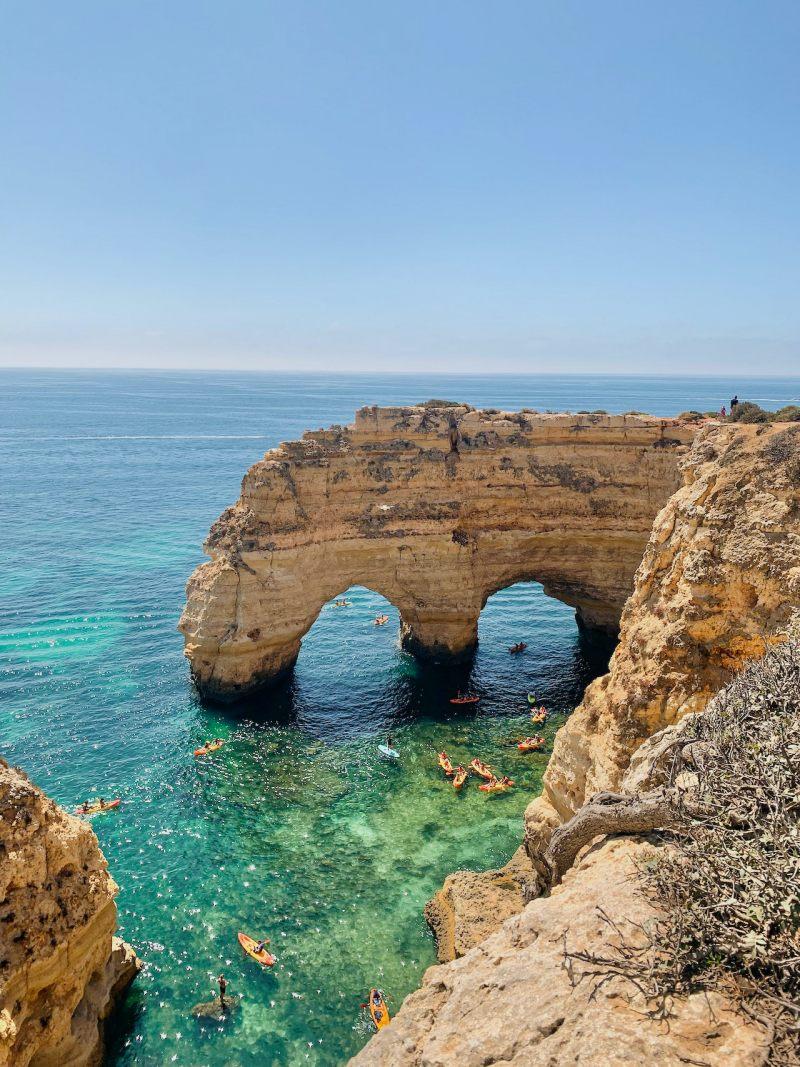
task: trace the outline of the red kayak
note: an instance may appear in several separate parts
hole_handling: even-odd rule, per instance
[[[460,705],[473,704],[478,702],[480,698],[478,695],[459,695],[456,697],[450,699],[450,703],[456,705]]]

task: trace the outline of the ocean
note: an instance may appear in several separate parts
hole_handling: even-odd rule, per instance
[[[277,688],[229,709],[203,704],[190,683],[177,626],[187,577],[203,558],[202,541],[218,513],[237,498],[242,474],[265,450],[306,430],[349,421],[360,405],[416,403],[434,397],[505,409],[643,411],[665,416],[687,409],[716,410],[735,393],[769,407],[800,401],[800,380],[574,376],[217,374],[4,370],[0,383],[0,752],[67,809],[90,796],[121,797],[120,809],[92,820],[119,889],[119,931],[140,954],[145,967],[109,1026],[107,1065],[343,1064],[370,1036],[363,1005],[371,986],[382,986],[395,1010],[436,958],[421,908],[452,869],[497,867],[508,859],[521,840],[523,808],[540,790],[546,755],[519,756],[513,742],[529,730],[527,692],[552,709],[548,738],[580,700],[585,685],[605,668],[610,649],[584,645],[568,607],[545,596],[538,584],[522,583],[492,596],[480,620],[480,646],[471,669],[422,667],[399,648],[396,609],[367,588],[348,590],[349,608],[326,607],[305,640],[294,675]],[[509,794],[487,798],[472,787],[457,795],[435,765],[441,748],[460,762],[478,754],[518,782]],[[193,1019],[192,1005],[211,998],[220,970],[242,1007],[224,1026]],[[277,965],[265,973],[240,951],[237,931],[270,938]],[[447,698],[467,684],[482,695],[479,705],[459,710]],[[200,761],[191,754],[204,738],[224,737],[222,750]],[[390,733],[402,759],[388,763],[376,750]],[[517,639],[529,641],[526,656],[509,658],[506,648]],[[371,619],[385,608],[391,625],[375,629]]]

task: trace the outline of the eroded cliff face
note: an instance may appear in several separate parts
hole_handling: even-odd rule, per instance
[[[116,997],[133,978],[139,966],[132,949],[113,935],[116,927],[115,886],[91,827],[64,812],[20,773],[0,759],[0,1067],[85,1067],[99,1062],[102,1048],[101,1023],[110,1011]]]
[[[354,1067],[478,1067],[489,1063],[531,1067],[571,1067],[575,1064],[609,1067],[625,1064],[661,1064],[682,1067],[689,1063],[735,1067],[754,1067],[765,1062],[771,1034],[739,1014],[718,994],[699,994],[673,1002],[669,1022],[651,1020],[631,984],[614,977],[593,994],[598,984],[587,977],[574,984],[590,968],[576,961],[570,968],[565,952],[612,955],[621,938],[601,915],[600,908],[620,929],[627,945],[643,945],[642,933],[632,923],[649,924],[655,911],[640,890],[636,865],[651,861],[658,850],[652,843],[631,837],[607,838],[594,845],[549,897],[536,900],[459,960],[427,970],[420,989],[407,997],[391,1024],[375,1036],[351,1062]]]
[[[432,403],[421,407],[360,409],[352,426],[310,433],[269,453],[244,476],[240,500],[214,523],[205,547],[212,559],[191,576],[181,623],[194,678],[205,694],[232,700],[292,667],[302,639],[327,601],[353,584],[363,584],[387,597],[400,611],[405,646],[418,653],[441,659],[469,654],[476,645],[478,614],[491,593],[521,580],[539,580],[550,594],[575,607],[583,623],[615,631],[655,515],[679,484],[678,464],[695,432],[694,426],[646,416],[540,415],[532,412],[498,413]]]
[[[800,604],[800,425],[747,426],[726,424],[704,427],[682,465],[683,483],[657,517],[622,618],[620,642],[612,658],[609,673],[588,686],[583,702],[557,734],[544,781],[544,793],[526,812],[527,847],[534,855],[557,824],[571,817],[587,797],[600,790],[617,788],[634,752],[650,735],[700,709],[750,660],[761,655],[770,644],[781,639],[793,612]]]
[[[583,702],[557,733],[545,777],[545,792],[526,811],[525,845],[535,864],[527,870],[518,853],[501,871],[453,873],[426,911],[435,933],[440,959],[445,961],[468,952],[524,903],[526,891],[535,892],[538,858],[555,830],[597,791],[617,789],[644,741],[662,729],[703,708],[731,677],[772,643],[782,641],[790,619],[800,604],[800,426],[753,426],[707,424],[682,464],[683,483],[657,517],[622,618],[619,644],[611,660],[609,673],[588,686]]]

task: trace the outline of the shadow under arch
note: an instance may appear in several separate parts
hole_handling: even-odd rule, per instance
[[[277,684],[243,699],[234,706],[202,704],[205,709],[232,723],[248,720],[259,725],[292,725],[316,740],[333,743],[393,732],[421,718],[445,721],[457,716],[464,719],[483,714],[514,715],[524,709],[529,691],[554,711],[567,714],[579,704],[588,683],[606,670],[615,640],[578,626],[572,607],[548,595],[540,583],[523,580],[501,588],[488,597],[478,622],[480,638],[474,656],[464,661],[434,664],[404,651],[399,635],[400,611],[377,590],[356,584],[326,600],[305,636],[294,668]],[[463,691],[475,692],[482,698],[478,705],[452,706],[450,699]],[[507,647],[519,640],[527,641],[528,649],[519,656],[510,655]],[[378,614],[387,614],[390,620],[383,626],[373,625]],[[334,607],[336,600],[347,599],[347,607]]]
[[[518,686],[525,699],[530,691],[553,711],[569,713],[580,703],[587,686],[593,679],[607,671],[609,661],[617,642],[616,637],[604,631],[587,628],[573,605],[552,594],[541,582],[525,577],[501,585],[487,594],[478,621],[478,642],[471,673],[473,684],[479,690],[490,685],[509,691]],[[511,654],[509,648],[522,641],[528,646],[521,654]]]

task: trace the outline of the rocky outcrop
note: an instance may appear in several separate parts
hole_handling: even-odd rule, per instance
[[[781,640],[792,612],[800,605],[800,426],[708,425],[700,431],[693,448],[682,464],[683,483],[657,517],[622,618],[620,639],[607,675],[589,685],[583,702],[556,735],[542,796],[531,803],[526,811],[526,848],[536,865],[554,830],[573,815],[592,793],[617,789],[628,766],[642,764],[639,745],[662,728],[704,708],[712,696],[751,658],[760,656],[769,644]],[[426,912],[437,939],[439,958],[444,961],[466,952],[503,923],[535,883],[538,872],[521,864],[518,855],[508,868],[486,872],[455,872],[431,901]]]
[[[439,962],[447,962],[463,955],[500,927],[505,920],[520,911],[524,906],[526,888],[532,877],[531,863],[523,846],[502,869],[486,871],[456,871],[446,878],[443,886],[427,904],[424,911],[425,917],[435,937]]]
[[[85,1067],[99,1063],[102,1049],[102,1020],[108,1015],[118,995],[134,977],[139,966],[132,949],[113,935],[116,927],[115,886],[91,827],[64,812],[19,772],[0,760],[0,1067]]]
[[[616,976],[601,986],[586,973],[592,968],[569,960],[574,953],[612,955],[621,938],[601,913],[618,926],[627,944],[643,945],[641,929],[653,920],[654,908],[640,891],[636,865],[652,861],[658,850],[648,841],[624,837],[602,839],[546,898],[537,899],[461,959],[427,970],[421,988],[406,999],[396,1017],[350,1062],[355,1067],[476,1067],[489,1063],[531,1067],[582,1064],[606,1067],[632,1063],[683,1066],[688,1063],[734,1067],[755,1067],[766,1060],[771,1033],[740,1015],[717,993],[694,995],[673,1001],[668,1021],[655,1021],[644,1012],[646,1006],[629,983]]]
[[[774,642],[782,641],[792,612],[800,605],[800,426],[772,425],[714,425],[703,428],[683,465],[683,484],[657,517],[622,618],[619,644],[612,658],[608,674],[589,685],[582,703],[558,732],[544,780],[544,795],[530,805],[525,817],[528,850],[535,858],[556,826],[573,815],[586,798],[599,791],[617,788],[634,752],[650,736],[689,713],[703,709],[714,694],[750,660],[759,656]]]
[[[417,407],[360,409],[352,426],[309,433],[270,452],[244,475],[240,500],[214,523],[205,546],[212,560],[198,568],[190,580],[181,625],[194,678],[204,694],[231,700],[282,674],[294,664],[302,640],[326,601],[356,583],[385,595],[399,609],[405,647],[438,660],[467,655],[475,648],[479,613],[491,593],[521,580],[539,580],[550,594],[575,607],[582,623],[615,631],[655,515],[679,484],[678,463],[697,430],[688,424],[645,416],[555,415],[478,411],[465,406],[434,402]]]

